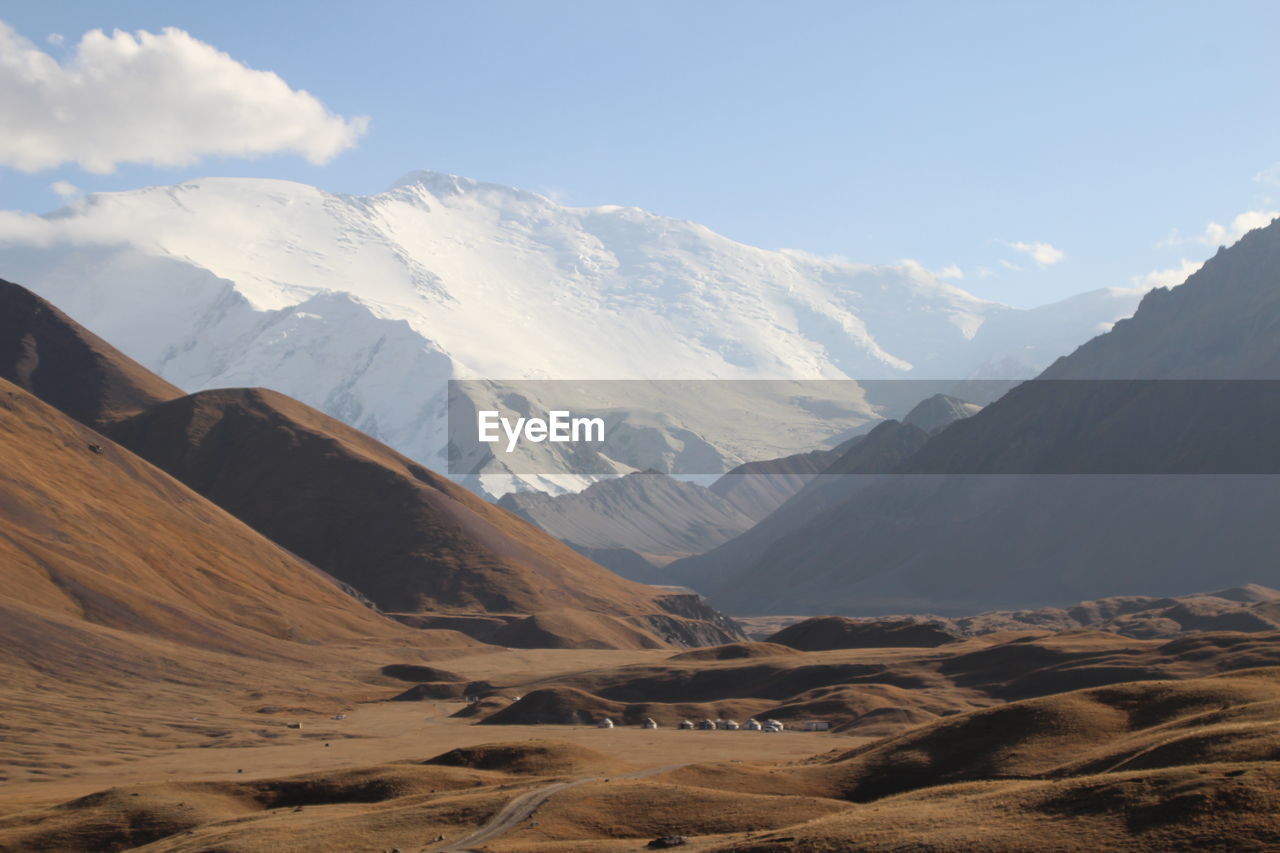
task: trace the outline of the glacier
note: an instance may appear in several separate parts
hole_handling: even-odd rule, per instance
[[[873,265],[744,245],[697,224],[622,206],[568,207],[534,192],[433,172],[414,172],[375,196],[342,195],[279,179],[206,178],[170,186],[88,195],[49,215],[0,217],[0,276],[26,285],[166,379],[188,390],[233,386],[270,386],[327,412],[442,472],[448,379],[745,379],[1026,378],[1135,310],[1143,290],[1107,287],[1035,309],[1016,309],[979,298],[911,263]],[[470,484],[492,494],[529,484],[555,491],[587,485],[582,477],[505,477],[492,472]],[[663,442],[681,441],[675,431],[721,446],[711,424],[666,424]],[[811,450],[823,436],[796,429],[775,455]],[[829,426],[832,434],[880,416],[870,405]],[[719,446],[727,468],[744,459],[740,447]]]

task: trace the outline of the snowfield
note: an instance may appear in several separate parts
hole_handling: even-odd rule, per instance
[[[28,286],[162,376],[187,390],[252,385],[272,387],[315,406],[442,471],[447,379],[664,379],[1025,378],[1135,310],[1141,290],[1104,289],[1029,311],[984,301],[912,265],[864,265],[742,245],[696,224],[625,207],[570,208],[531,192],[437,173],[417,172],[376,196],[335,195],[298,183],[258,179],[204,179],[168,187],[91,195],[49,216],[0,218],[0,276]],[[810,430],[791,430],[775,455],[798,452],[878,416],[872,406]],[[679,444],[689,433],[719,449],[727,465],[743,458],[731,438],[718,439],[714,423],[671,424],[667,417],[662,442]],[[586,485],[582,478],[541,478],[541,487]],[[485,487],[494,494],[512,487],[512,478],[492,477]]]

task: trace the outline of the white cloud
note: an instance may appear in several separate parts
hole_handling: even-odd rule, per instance
[[[1002,267],[1011,271],[1018,272],[1022,272],[1024,268],[1005,259],[1000,259],[999,263]]]
[[[0,210],[0,245],[11,244],[41,247],[64,244],[77,245],[112,245],[127,244],[136,240],[137,224],[119,217],[56,216],[48,218],[12,210]],[[70,204],[74,208],[87,203],[85,198],[71,200]]]
[[[46,38],[47,43],[54,46],[62,46],[65,40],[63,35],[55,32],[56,33],[50,33]]]
[[[1270,165],[1256,174],[1253,179],[1258,182],[1280,186],[1280,161]]]
[[[84,35],[63,64],[0,21],[0,127],[0,165],[31,172],[73,162],[94,173],[107,173],[123,162],[175,166],[191,164],[206,156],[246,156],[294,152],[315,163],[323,163],[354,145],[367,126],[366,118],[345,119],[332,113],[314,95],[292,88],[275,73],[251,69],[180,29],[167,28],[159,34],[91,31]]]
[[[1041,267],[1048,267],[1063,261],[1066,257],[1065,252],[1046,242],[1027,242],[1017,241],[1015,242],[1003,242],[1006,246],[1029,256]]]
[[[72,198],[81,195],[81,190],[76,186],[67,181],[59,180],[50,185],[50,189],[56,194],[65,199]]]
[[[1203,262],[1197,262],[1186,259],[1182,259],[1179,266],[1161,270],[1154,270],[1142,275],[1134,276],[1132,280],[1135,285],[1145,290],[1157,287],[1172,287],[1180,284],[1203,266]]]
[[[1268,225],[1274,219],[1280,215],[1280,211],[1247,211],[1236,216],[1226,227],[1216,222],[1210,222],[1206,227],[1204,234],[1199,241],[1212,246],[1233,244],[1249,231]]]
[[[910,258],[905,258],[896,262],[901,266],[918,273],[930,276],[939,279],[963,279],[965,275],[962,269],[957,265],[953,264],[934,270],[930,270],[917,260]]]

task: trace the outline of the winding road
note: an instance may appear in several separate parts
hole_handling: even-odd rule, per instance
[[[428,849],[425,853],[476,853],[475,847],[494,840],[511,831],[524,821],[532,817],[538,808],[555,794],[586,783],[600,781],[603,777],[593,776],[555,783],[517,796],[478,829],[466,836]],[[639,779],[677,769],[687,764],[678,764],[648,769],[608,778],[613,779]]]

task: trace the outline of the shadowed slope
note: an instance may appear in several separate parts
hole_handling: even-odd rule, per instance
[[[1274,439],[1280,419],[1280,223],[1272,223],[1220,252],[1179,287],[1150,291],[1134,315],[971,417],[949,425],[881,481],[791,528],[761,560],[739,562],[722,585],[706,587],[735,612],[844,613],[923,612],[964,615],[990,609],[1033,608],[1117,595],[1180,595],[1225,584],[1280,583],[1280,538],[1269,512],[1280,498],[1280,451]]]
[[[181,395],[181,390],[158,377],[74,321],[46,301],[18,285],[0,279],[0,376],[27,390],[75,419],[92,426]]]
[[[669,558],[705,551],[748,529],[755,521],[712,490],[656,472],[636,472],[623,477],[594,483],[581,493],[553,496],[538,492],[515,492],[504,495],[498,504],[522,516],[562,540],[584,549],[627,549],[642,554]]]
[[[651,589],[620,579],[525,522],[338,421],[285,396],[261,389],[231,389],[202,392],[153,407],[111,427],[112,436],[280,543],[355,586],[386,610],[485,610],[528,613],[570,605],[626,617],[658,612]]]
[[[845,444],[820,474],[812,477],[776,510],[740,535],[703,554],[677,561],[668,567],[670,573],[699,590],[714,594],[718,600],[733,601],[742,613],[767,612],[754,601],[771,595],[776,584],[770,577],[778,566],[790,563],[786,541],[815,517],[876,482],[878,475],[890,472],[926,443],[927,435],[924,430],[911,424],[891,420],[880,423],[866,435]],[[739,588],[746,576],[750,588]]]

